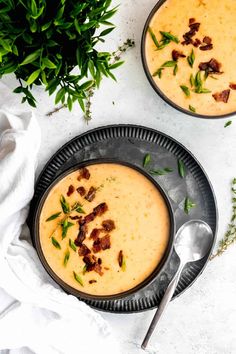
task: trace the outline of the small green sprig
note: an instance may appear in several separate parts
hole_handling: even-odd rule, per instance
[[[232,213],[231,220],[228,226],[228,228],[223,238],[219,243],[218,249],[217,249],[216,253],[211,256],[211,260],[218,256],[222,255],[229,247],[235,243],[236,243],[236,178],[234,178],[232,182],[232,188],[231,186],[232,196]]]
[[[150,154],[146,154],[144,157],[143,162],[143,167],[145,168],[150,164],[151,160],[151,155]]]
[[[196,204],[188,197],[186,197],[184,203],[184,210],[186,214],[189,214],[190,213],[191,209],[196,207]]]
[[[162,36],[160,41],[157,40],[156,36],[151,28],[149,26],[148,31],[156,47],[156,50],[160,50],[166,47],[170,42],[179,43],[179,39],[174,35],[169,32],[159,31],[161,35]]]
[[[187,58],[187,60],[191,68],[193,68],[193,67],[195,60],[195,54],[193,48],[191,52],[191,53]]]
[[[151,175],[155,175],[162,176],[167,174],[173,172],[173,169],[168,167],[161,169],[153,170],[155,169],[153,169],[149,171]]]
[[[75,272],[73,272],[74,278],[81,286],[84,286],[82,278]]]

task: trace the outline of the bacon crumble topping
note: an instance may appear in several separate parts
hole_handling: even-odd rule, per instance
[[[227,103],[229,98],[230,92],[230,90],[228,89],[226,90],[224,90],[221,92],[216,93],[212,95],[217,102],[222,102]]]
[[[78,252],[79,256],[85,256],[91,253],[90,249],[84,244],[82,244],[79,249]]]
[[[92,284],[97,282],[97,280],[91,279],[93,280],[89,280],[89,284]]]
[[[109,220],[104,220],[102,223],[102,225],[105,231],[109,232],[115,229],[115,224],[113,220],[107,219]]]
[[[94,253],[97,253],[101,251],[102,250],[110,249],[111,245],[110,237],[109,233],[101,238],[99,238],[94,241],[92,249]]]
[[[77,188],[77,192],[83,197],[86,193],[86,191],[84,187],[82,186],[81,186]]]
[[[102,229],[94,228],[91,233],[89,238],[95,240],[98,238],[101,232],[102,231],[104,231]]]
[[[232,83],[231,82],[229,86],[232,90],[236,90],[236,84]]]
[[[86,200],[90,202],[92,202],[94,200],[96,193],[96,187],[95,189],[92,185],[92,188],[91,186],[86,196],[85,197]]]
[[[88,180],[90,178],[90,174],[89,170],[85,167],[83,169],[82,167],[79,171],[79,177],[78,175],[77,180],[86,179]]]
[[[201,62],[199,65],[199,69],[208,72],[206,73],[217,74],[222,74],[222,71],[221,73],[220,69],[222,65],[222,64],[217,61],[217,60],[213,58],[208,62]]]
[[[77,237],[74,242],[76,246],[81,246],[86,237],[87,231],[88,231],[87,226],[86,224],[82,224],[84,225],[80,225],[79,232]]]
[[[73,194],[73,193],[75,189],[73,185],[70,185],[68,189],[67,194],[68,197]]]
[[[172,53],[172,58],[174,61],[178,61],[179,58],[184,58],[187,56],[185,55],[181,52],[177,50],[173,50]]]

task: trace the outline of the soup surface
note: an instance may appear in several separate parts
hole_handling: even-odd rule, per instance
[[[235,68],[236,54],[236,28],[235,24],[236,14],[236,0],[167,0],[156,13],[150,23],[146,38],[145,50],[147,65],[155,83],[166,96],[177,105],[187,110],[209,116],[216,116],[236,111],[236,72]]]
[[[118,164],[108,163],[91,165],[84,169],[75,171],[64,178],[53,187],[45,201],[41,213],[39,230],[41,247],[48,264],[54,272],[66,283],[72,287],[89,294],[98,295],[112,295],[131,289],[147,278],[154,270],[162,259],[168,243],[170,228],[169,212],[163,197],[153,184],[144,176],[134,169]]]

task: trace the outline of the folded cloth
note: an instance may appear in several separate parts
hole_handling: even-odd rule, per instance
[[[77,353],[118,353],[117,345],[114,341],[109,326],[100,315],[73,296],[65,294],[53,281],[44,270],[30,241],[29,231],[25,223],[28,211],[28,205],[33,195],[34,185],[34,176],[38,151],[40,144],[40,131],[34,115],[30,112],[12,114],[15,108],[7,107],[6,89],[1,82],[0,87],[0,101],[4,96],[5,108],[0,110],[0,232],[0,350],[8,349],[13,353],[38,353],[42,354],[61,353],[70,354]]]

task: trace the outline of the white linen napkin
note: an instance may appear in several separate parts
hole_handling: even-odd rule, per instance
[[[7,87],[0,82],[0,351],[7,349],[15,353],[32,353],[48,354],[61,353],[65,354],[82,353],[118,353],[119,349],[113,339],[109,325],[103,320],[101,316],[85,304],[74,297],[63,292],[45,272],[31,243],[28,227],[24,225],[28,211],[28,205],[33,195],[34,185],[34,176],[38,151],[40,144],[40,131],[34,115],[30,112],[16,113],[16,107],[11,105],[12,95]]]

